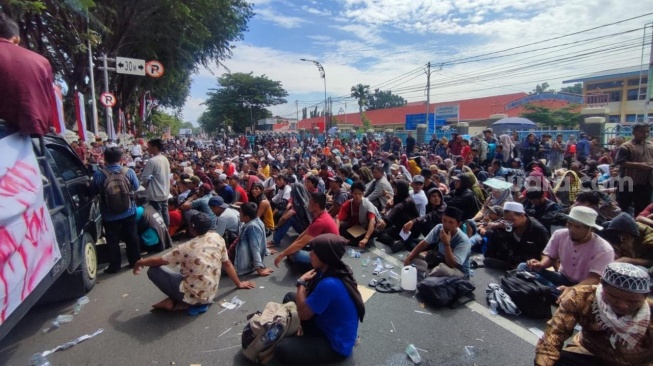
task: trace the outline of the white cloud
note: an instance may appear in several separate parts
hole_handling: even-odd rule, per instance
[[[303,8],[301,9],[311,14],[315,15],[324,16],[328,16],[332,14],[330,11],[326,10],[321,10],[317,8],[304,5],[304,6],[300,7]]]
[[[202,114],[206,110],[206,106],[202,105],[206,100],[206,98],[194,98],[189,96],[186,100],[184,107],[182,109],[182,121],[190,121],[196,126],[198,126],[197,121]]]
[[[281,27],[286,28],[297,28],[308,21],[302,18],[290,16],[279,13],[270,8],[263,8],[255,10],[255,18],[258,17],[266,21],[271,22]]]

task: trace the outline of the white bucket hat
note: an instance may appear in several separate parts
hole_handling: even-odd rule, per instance
[[[517,202],[516,202],[509,201],[504,203],[504,207],[503,208],[504,212],[509,211],[522,214],[525,213],[524,208],[522,204]]]
[[[602,230],[604,228],[601,226],[596,224],[596,220],[598,213],[594,210],[588,207],[582,206],[576,206],[571,209],[569,215],[564,215],[568,220],[572,220],[581,224],[594,228],[598,230]]]

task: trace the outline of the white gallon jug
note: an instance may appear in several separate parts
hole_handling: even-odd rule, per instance
[[[417,268],[413,265],[409,265],[411,266],[406,266],[402,268],[401,273],[401,289],[408,291],[412,291],[416,290],[417,280]]]

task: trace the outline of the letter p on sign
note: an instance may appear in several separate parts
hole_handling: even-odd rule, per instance
[[[105,92],[100,95],[100,103],[104,106],[108,108],[114,107],[115,106],[117,101],[115,96],[111,93],[109,92]]]
[[[154,78],[158,78],[164,75],[164,68],[162,64],[158,61],[154,60],[146,63],[145,70],[146,74],[151,77]]]

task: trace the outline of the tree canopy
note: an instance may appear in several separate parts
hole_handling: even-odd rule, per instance
[[[369,105],[369,99],[370,93],[369,88],[371,87],[360,83],[351,87],[351,97],[356,98],[359,108],[359,112],[362,121],[363,115],[363,109]]]
[[[575,83],[574,85],[561,88],[560,92],[576,94],[581,95],[583,94],[583,87],[582,83]]]
[[[285,98],[288,94],[279,81],[270,80],[266,75],[256,76],[251,73],[233,73],[224,75],[218,78],[218,88],[212,89],[205,104],[208,108],[199,119],[200,126],[207,132],[218,132],[226,126],[232,127],[235,132],[244,132],[247,127],[251,127],[257,120],[272,117],[271,112],[266,107],[282,104],[287,102]]]
[[[404,98],[398,95],[392,94],[391,90],[381,91],[379,88],[375,89],[373,94],[368,97],[369,101],[367,110],[373,110],[391,108],[399,107],[404,106],[407,102]]]
[[[582,120],[582,115],[576,111],[578,109],[578,105],[571,105],[558,109],[552,109],[547,107],[530,104],[526,104],[524,107],[525,112],[520,114],[521,117],[526,118],[543,126],[549,127],[558,126],[566,127],[570,128],[578,125]]]
[[[23,46],[45,56],[51,62],[56,78],[68,87],[64,102],[68,111],[72,108],[72,97],[75,89],[85,94],[90,95],[89,75],[88,42],[92,46],[96,67],[100,64],[99,57],[103,54],[113,57],[117,56],[159,61],[164,65],[165,75],[157,80],[147,77],[109,73],[109,89],[116,94],[118,102],[117,107],[136,115],[137,99],[147,91],[154,97],[156,105],[179,109],[183,106],[189,93],[191,76],[200,65],[218,64],[229,57],[234,47],[232,43],[241,39],[253,14],[251,6],[246,0],[196,0],[192,1],[172,0],[78,0],[66,1],[44,0],[3,0],[2,11],[18,22]],[[101,70],[95,69],[96,91],[102,91],[103,79]]]

